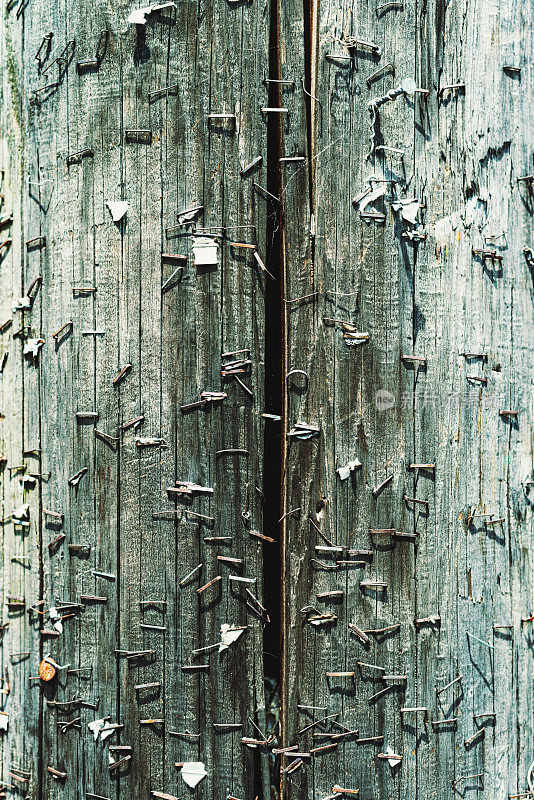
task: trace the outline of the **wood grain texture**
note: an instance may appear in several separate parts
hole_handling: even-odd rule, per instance
[[[203,761],[208,774],[193,793],[199,798],[279,797],[271,782],[272,753],[241,743],[265,730],[263,614],[247,600],[246,587],[260,600],[277,547],[253,536],[262,524],[264,381],[269,372],[283,371],[285,433],[301,422],[319,429],[306,440],[288,434],[283,459],[281,743],[307,753],[291,772],[293,757],[280,756],[284,798],[323,798],[359,790],[361,798],[524,797],[533,745],[532,413],[533,329],[532,209],[532,158],[532,11],[513,2],[420,0],[386,3],[285,2],[274,9],[279,20],[277,85],[268,84],[271,9],[268,2],[181,2],[150,14],[145,25],[129,25],[130,3],[4,0],[0,15],[2,209],[0,263],[0,391],[2,526],[2,707],[9,715],[9,730],[0,737],[5,792],[38,798],[188,796],[177,764]],[[283,329],[284,353],[265,353],[266,330],[279,321],[265,318],[265,277],[247,243],[267,262],[276,226],[255,184],[280,187]],[[193,233],[211,235],[218,244],[217,266],[195,266]],[[224,622],[246,628],[239,641],[220,654],[216,651]],[[102,717],[121,727],[105,742],[93,740],[87,724]],[[254,395],[224,371],[224,361],[250,355],[250,370],[238,376]],[[180,480],[215,489],[180,500],[170,491]],[[46,655],[61,666],[51,685],[35,679]],[[224,401],[181,411],[208,390],[228,393]],[[383,185],[377,197],[362,218],[357,197]],[[107,203],[127,200],[126,216],[114,223]],[[196,221],[178,225],[181,212],[202,205]],[[36,358],[23,352],[30,341],[44,340]],[[336,471],[355,460],[361,462],[344,481]],[[261,154],[264,163],[251,175],[240,171]],[[53,607],[63,616],[61,633],[54,626]],[[404,219],[419,204],[417,225]],[[380,756],[401,755],[396,767]]]
[[[265,212],[254,194],[253,179],[266,184],[265,166],[254,176],[241,177],[241,167],[266,152],[265,86],[270,8],[264,3],[217,3],[182,3],[149,15],[145,26],[129,24],[130,3],[3,3],[1,20],[3,213],[13,212],[12,245],[1,250],[2,320],[14,319],[2,334],[2,351],[9,354],[2,374],[3,510],[2,620],[10,622],[3,641],[3,663],[10,689],[2,704],[10,715],[10,731],[2,736],[3,781],[11,787],[10,767],[29,770],[30,780],[6,791],[39,797],[150,797],[153,791],[181,797],[189,792],[175,763],[202,760],[208,774],[196,790],[195,797],[267,796],[270,778],[266,756],[241,744],[241,736],[256,736],[249,719],[265,728],[262,620],[245,605],[243,587],[227,579],[231,572],[258,579],[253,593],[262,600],[263,545],[249,530],[262,530],[261,473],[263,447],[264,277],[249,250],[230,246],[229,241],[253,243],[265,259]],[[221,376],[223,351],[249,349],[252,370],[240,378],[254,391],[251,398],[234,379]],[[218,241],[218,264],[212,268],[195,267],[192,245],[194,230],[206,229]],[[215,489],[213,494],[178,500],[166,491],[179,479]],[[222,623],[247,626],[239,641],[220,654],[215,650]],[[31,680],[47,653],[63,668],[51,686]],[[103,717],[121,727],[107,742],[94,741],[87,723]],[[12,312],[11,307],[39,274],[43,282],[29,310]],[[182,413],[179,406],[199,400],[204,390],[228,392],[226,400]],[[59,637],[42,635],[52,625],[47,609],[69,605]],[[131,759],[111,770],[107,746],[131,746]],[[23,502],[29,503],[30,528],[14,527],[9,516]],[[21,355],[26,339],[42,336],[44,344],[34,362]],[[179,213],[199,204],[204,210],[193,223],[177,226]],[[126,217],[114,223],[107,202],[128,201]],[[210,124],[208,114],[233,114],[231,125]],[[26,608],[6,609],[7,595],[24,597]],[[243,559],[243,569],[218,561],[217,554]],[[29,473],[50,473],[49,479],[20,485]],[[26,240],[45,235],[46,246],[26,249]],[[39,62],[35,57],[46,33],[54,33]],[[245,448],[249,455],[215,455],[226,448]],[[222,581],[199,595],[196,590],[220,574]],[[27,613],[29,605],[41,600],[40,615]],[[203,568],[185,583],[183,578],[200,562]],[[145,657],[127,658],[123,651],[146,651]],[[61,725],[80,716],[80,728]],[[68,482],[81,470],[87,470],[75,485]],[[109,751],[115,761],[129,751]],[[151,131],[147,143],[137,130]],[[206,671],[185,669],[208,663]],[[12,468],[26,463],[25,474]]]
[[[354,5],[320,0],[309,5],[281,3],[281,78],[296,81],[297,91],[287,97],[288,124],[284,132],[284,155],[305,154],[308,162],[283,169],[286,297],[312,296],[287,310],[287,366],[307,370],[308,390],[289,384],[286,402],[287,431],[298,419],[320,427],[320,435],[306,441],[288,440],[285,476],[285,509],[301,509],[285,520],[284,743],[305,751],[333,741],[330,735],[356,729],[333,749],[318,753],[285,779],[287,797],[327,797],[335,785],[360,791],[360,797],[501,797],[529,791],[525,776],[532,758],[532,656],[529,623],[533,587],[530,572],[532,521],[529,483],[532,470],[532,276],[522,250],[532,239],[532,209],[526,184],[516,177],[531,174],[532,14],[514,4],[417,2]],[[362,221],[355,199],[372,176],[389,181],[386,195],[373,203],[385,222]],[[392,208],[394,199],[418,200],[423,241],[412,241],[401,234],[417,229]],[[400,95],[380,106],[373,128],[368,104],[408,78],[430,94]],[[315,551],[315,547],[328,545],[317,529],[334,545],[373,552],[366,566],[335,565],[348,556]],[[350,348],[343,340],[342,321],[369,335],[368,342]],[[406,682],[371,700],[388,682],[381,681],[382,672],[407,676]],[[313,627],[308,607],[335,614],[334,622]],[[397,626],[371,637],[367,647],[349,629],[350,622],[366,632]],[[341,482],[334,470],[356,458],[363,464]],[[390,749],[404,758],[396,769],[376,756]],[[471,250],[495,248],[502,262],[479,258]],[[385,592],[361,587],[361,579],[386,582]],[[389,529],[417,535],[417,543],[390,536]],[[366,80],[387,63],[396,74]],[[299,734],[309,724],[333,713],[338,717]],[[319,593],[342,590],[342,599],[317,599]],[[354,672],[354,678],[327,678],[329,672]],[[305,75],[312,98],[300,91],[300,76]],[[518,411],[517,419],[499,416],[502,409]],[[410,464],[435,464],[433,469],[412,469]],[[437,691],[461,675],[461,680],[438,695]],[[380,493],[372,492],[389,476],[391,480]],[[521,66],[520,77],[502,66]],[[401,712],[401,708],[427,708],[427,712]],[[445,86],[461,83],[465,88],[441,91]],[[465,353],[485,353],[485,358],[465,358]],[[381,735],[375,744],[357,740]],[[298,710],[298,704],[318,707],[311,711]],[[350,37],[363,43],[346,48]],[[360,661],[383,668],[357,667]],[[414,621],[438,616],[436,623]],[[364,43],[378,45],[380,56]]]

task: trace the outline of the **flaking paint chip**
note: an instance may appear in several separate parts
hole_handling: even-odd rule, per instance
[[[185,762],[182,767],[181,772],[182,778],[189,787],[195,788],[198,784],[207,774],[204,763],[200,762]]]
[[[5,712],[1,711],[0,714],[0,730],[4,731],[8,731],[9,716],[10,715]]]

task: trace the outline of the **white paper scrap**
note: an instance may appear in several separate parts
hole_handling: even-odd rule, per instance
[[[380,182],[373,188],[371,192],[365,195],[359,202],[359,210],[361,214],[369,213],[368,207],[376,200],[381,197],[386,193],[387,189],[387,183]],[[375,209],[371,209],[371,211],[375,211]]]
[[[12,512],[12,519],[15,524],[23,523],[29,521],[30,517],[29,508],[29,504],[23,504]]]
[[[24,349],[24,355],[27,355],[34,359],[38,356],[40,348],[44,345],[44,339],[28,339],[25,344]]]
[[[130,204],[126,201],[107,201],[106,204],[111,214],[113,222],[119,222],[125,215],[127,212]]]
[[[219,653],[229,648],[229,646],[241,636],[245,629],[243,626],[236,626],[225,623],[222,624],[220,629],[221,637],[221,642],[219,646]]]
[[[101,741],[103,741],[111,736],[119,725],[116,723],[110,723],[106,722],[102,729],[101,728],[100,735]]]
[[[111,723],[105,719],[98,719],[87,724],[92,733],[96,742],[100,736],[101,741],[103,741],[113,734],[120,724],[116,723]]]
[[[402,756],[397,754],[389,747],[388,747],[385,754],[389,757],[387,759],[390,767],[394,767],[398,765],[402,760]]]
[[[147,16],[153,12],[172,7],[172,8],[176,8],[176,4],[173,2],[166,2],[150,6],[144,7],[131,12],[127,18],[129,23],[134,24],[145,25],[147,20]]]
[[[342,481],[348,479],[351,472],[363,465],[358,459],[354,459],[356,460],[351,461],[346,465],[338,468],[336,471],[339,477]]]
[[[100,733],[106,722],[104,719],[98,719],[88,723],[88,727],[93,734],[95,741],[97,741]]]
[[[400,210],[402,218],[414,225],[417,223],[417,216],[421,205],[417,199],[410,199],[408,200],[402,200],[393,202],[392,205],[393,210],[398,211]]]
[[[192,248],[195,262],[195,266],[217,266],[218,244],[214,239],[207,237],[195,237],[193,240],[193,244]]]
[[[200,762],[185,762],[181,770],[181,774],[183,779],[188,786],[192,788],[196,787],[198,784],[207,774],[204,763]]]
[[[50,655],[46,655],[42,660],[50,664],[55,668],[59,670],[67,669],[71,666],[71,662],[64,665],[60,665],[55,662]]]
[[[49,618],[53,625],[54,629],[61,633],[63,632],[63,627],[60,614],[55,607],[49,607]]]
[[[18,299],[12,307],[12,310],[14,313],[20,310],[23,310],[31,308],[31,299],[26,296]]]
[[[146,18],[152,9],[148,8],[141,8],[130,13],[128,17],[128,22],[134,24],[139,24],[143,25],[146,24]]]

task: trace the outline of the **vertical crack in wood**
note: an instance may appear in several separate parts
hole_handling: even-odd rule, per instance
[[[276,539],[263,562],[264,603],[271,622],[263,628],[263,664],[267,715],[273,725],[281,725],[281,703],[283,679],[282,658],[283,580],[282,576],[283,528],[279,521],[282,516],[282,488],[283,432],[285,425],[283,410],[284,340],[282,245],[280,204],[266,199],[266,233],[268,268],[275,280],[266,280],[265,309],[265,411],[281,416],[281,421],[266,421],[264,429],[263,492],[264,496],[264,534]],[[279,20],[278,0],[270,0],[270,15],[268,79],[268,106],[277,108],[282,105],[280,85]],[[281,154],[281,122],[278,114],[269,114],[267,121],[267,190],[274,198],[280,198],[281,192],[280,158]],[[280,780],[280,757],[269,759],[269,777],[272,795],[276,797]]]

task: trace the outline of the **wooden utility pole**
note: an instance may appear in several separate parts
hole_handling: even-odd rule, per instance
[[[307,93],[285,92],[289,123],[284,132],[284,154],[304,159],[283,164],[285,282],[287,367],[307,372],[305,393],[301,377],[289,384],[286,402],[287,431],[300,419],[320,431],[309,440],[287,439],[285,510],[301,509],[286,519],[284,558],[284,737],[289,745],[310,722],[334,713],[330,727],[315,726],[299,742],[299,750],[335,744],[288,778],[288,797],[335,795],[334,785],[358,791],[360,798],[509,797],[530,791],[526,773],[533,759],[532,550],[533,273],[532,268],[533,8],[512,3],[376,2],[363,4],[316,2],[307,8],[292,2],[281,4],[281,79],[308,74]],[[320,707],[307,713],[298,704]],[[388,763],[387,752],[403,758]]]
[[[511,0],[339,3],[328,0],[217,0],[140,5],[62,0],[1,0],[0,409],[2,520],[2,669],[0,735],[5,798],[101,800],[201,797],[211,800],[309,800],[356,795],[363,800],[531,797],[534,755],[533,546],[534,210],[533,10]]]

